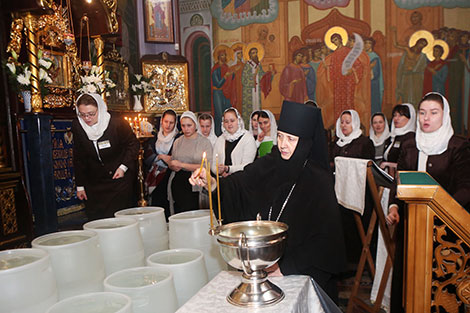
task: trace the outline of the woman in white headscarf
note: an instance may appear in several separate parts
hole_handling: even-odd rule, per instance
[[[392,111],[392,123],[390,136],[391,140],[389,145],[385,147],[384,158],[385,161],[395,163],[398,161],[400,151],[400,147],[405,143],[413,139],[415,135],[416,125],[416,113],[413,105],[408,103],[404,103],[395,106]]]
[[[188,180],[192,172],[200,167],[203,154],[205,151],[207,160],[212,164],[212,146],[209,140],[197,132],[198,126],[198,121],[195,114],[190,111],[186,111],[181,115],[180,119],[183,135],[176,139],[173,146],[171,158],[168,164],[172,172],[169,179],[168,190],[168,199],[170,203],[170,214],[199,209],[199,193],[202,189],[191,186]]]
[[[261,157],[271,152],[272,147],[277,144],[277,124],[274,116],[272,112],[268,110],[259,111],[258,122],[258,136],[256,142],[258,149],[258,156]]]
[[[151,197],[151,205],[166,208],[167,218],[169,214],[169,206],[167,192],[167,187],[169,175],[167,170],[173,144],[176,138],[180,135],[177,126],[177,115],[175,111],[171,109],[168,109],[162,114],[159,125],[157,136],[150,141],[148,147],[146,150],[145,163],[149,165],[150,169],[145,182]]]
[[[255,140],[257,139],[259,130],[258,119],[260,111],[253,111],[250,116],[249,131],[253,136]]]
[[[369,137],[372,141],[374,145],[375,149],[375,156],[374,161],[378,164],[382,163],[385,148],[390,142],[390,132],[388,122],[385,116],[382,112],[377,112],[372,115],[371,119],[371,123],[369,133]]]
[[[360,118],[358,114],[355,110],[344,110],[341,114],[336,123],[336,135],[338,139],[333,149],[332,155],[331,166],[334,167],[334,158],[338,156],[367,159],[374,159],[375,153],[374,145],[370,139],[362,134],[362,131],[360,127]]]
[[[256,144],[254,139],[250,132],[247,131],[244,126],[244,122],[238,111],[234,108],[230,108],[224,111],[222,119],[222,135],[218,137],[214,147],[213,156],[214,161],[218,155],[219,170],[219,174],[224,177],[241,170],[247,165],[253,162],[256,156]],[[216,165],[213,161],[212,168],[212,172],[216,174]]]
[[[199,127],[197,131],[200,134],[207,138],[211,143],[213,147],[217,139],[217,137],[215,134],[215,128],[214,121],[213,117],[209,114],[208,113],[204,113],[200,115],[199,114],[198,119]]]
[[[470,212],[470,145],[465,139],[455,136],[451,123],[449,104],[446,98],[439,93],[433,92],[425,95],[418,106],[418,118],[416,135],[414,139],[403,144],[398,161],[398,170],[426,171],[461,205]],[[399,238],[396,248],[396,253],[392,285],[392,312],[394,307],[401,305],[402,267],[403,251],[404,229],[399,207],[403,204],[393,196],[386,221],[390,224],[398,223],[397,233]],[[390,193],[396,195],[396,189]]]
[[[136,165],[139,148],[139,143],[127,122],[121,118],[112,118],[108,112],[106,105],[99,94],[81,94],[76,101],[77,118],[72,123],[72,130],[74,142],[73,149],[73,156],[75,175],[75,180],[77,187],[77,197],[85,202],[85,211],[89,220],[92,220],[114,216],[114,212],[132,206],[132,195],[136,172]]]

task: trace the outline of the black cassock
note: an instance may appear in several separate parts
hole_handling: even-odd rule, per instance
[[[279,219],[289,226],[286,249],[279,262],[280,269],[283,275],[299,274],[308,275],[315,277],[318,270],[334,275],[343,270],[345,265],[345,253],[340,213],[334,190],[333,180],[329,171],[310,159],[299,157],[297,151],[303,143],[301,139],[295,153],[289,161],[283,160],[278,150],[275,146],[270,154],[245,167],[243,171],[235,173],[221,180],[221,189],[222,213],[224,224],[237,221],[254,220],[258,211],[264,220],[268,219],[269,211],[272,206],[271,220],[276,220],[287,197],[295,182],[294,188]],[[303,147],[304,151],[309,151],[310,147]]]
[[[113,216],[116,211],[132,206],[132,196],[136,174],[137,160],[139,148],[139,143],[127,122],[121,118],[111,118],[108,127],[97,142],[102,144],[102,148],[98,150],[101,158],[99,158],[95,147],[92,141],[88,139],[87,135],[76,118],[72,124],[72,130],[74,137],[73,153],[76,185],[85,187],[85,191],[88,199],[85,203],[85,210],[89,220],[91,220]],[[116,170],[122,164],[129,167],[123,178],[113,180],[112,178]]]

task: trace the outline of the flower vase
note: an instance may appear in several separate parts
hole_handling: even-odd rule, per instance
[[[31,104],[31,91],[27,90],[28,91],[21,91],[21,93],[23,100],[25,112],[31,112],[32,107]]]
[[[143,107],[141,101],[141,95],[134,95],[134,111],[139,112],[143,110]]]

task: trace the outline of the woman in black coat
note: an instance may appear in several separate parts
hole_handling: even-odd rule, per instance
[[[132,206],[132,195],[134,183],[136,176],[136,167],[139,148],[139,143],[127,122],[121,118],[112,118],[107,111],[107,107],[100,95],[96,94],[83,94],[78,97],[76,104],[77,118],[72,123],[72,131],[74,138],[73,157],[78,199],[85,201],[85,211],[89,220],[112,217],[116,211]]]

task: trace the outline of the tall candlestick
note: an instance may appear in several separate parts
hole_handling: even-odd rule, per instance
[[[216,154],[216,185],[217,193],[218,209],[218,213],[219,223],[220,225],[222,220],[221,213],[220,195],[220,191],[219,186],[220,188],[219,181],[219,170],[218,165],[219,167],[218,158],[218,154]]]
[[[211,183],[210,164],[206,158],[206,160],[206,175],[208,187],[209,200],[210,218],[210,228],[214,230],[213,215],[212,196]]]

